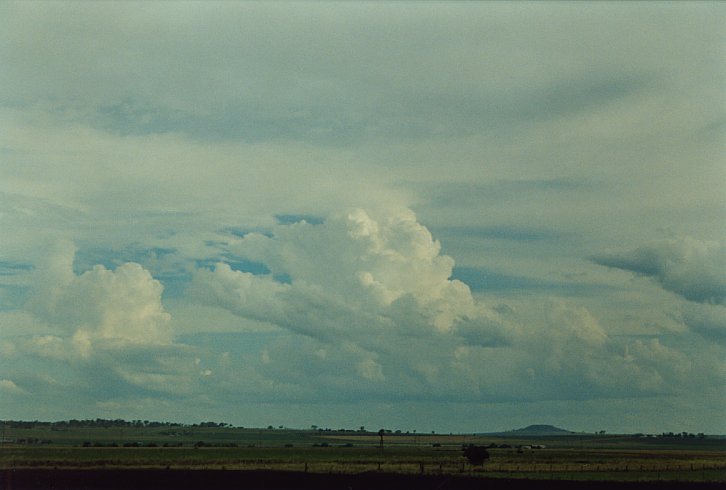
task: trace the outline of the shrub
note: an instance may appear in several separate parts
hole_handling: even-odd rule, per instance
[[[470,464],[478,466],[482,466],[486,460],[488,460],[490,456],[486,448],[482,446],[477,446],[473,444],[464,447],[463,450],[464,455],[468,460]]]

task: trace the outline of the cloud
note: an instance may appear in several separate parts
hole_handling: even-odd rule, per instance
[[[133,6],[4,2],[0,4],[0,125],[2,250],[0,260],[0,370],[1,377],[44,399],[18,400],[15,413],[77,417],[106,406],[118,415],[198,417],[210,407],[243,423],[283,413],[287,404],[261,408],[259,400],[310,401],[287,411],[328,420],[340,413],[319,400],[348,402],[352,420],[381,400],[408,417],[418,407],[439,401],[438,424],[419,418],[413,424],[445,426],[456,412],[459,427],[493,423],[481,400],[565,400],[687,392],[691,413],[708,414],[690,402],[708,386],[724,387],[713,366],[723,359],[723,260],[709,246],[648,244],[649,228],[667,227],[697,237],[720,237],[723,227],[722,107],[712,102],[723,94],[721,40],[724,6],[537,5],[533,10],[503,3],[348,4],[226,3]],[[651,278],[625,284],[599,263]],[[602,249],[614,251],[583,265],[582,257]],[[589,414],[596,403],[570,405]],[[647,420],[642,399],[637,401],[639,420]],[[453,412],[450,401],[474,401]],[[419,402],[401,411],[401,398]],[[671,410],[670,420],[682,420],[680,408]],[[69,238],[54,251],[48,241]]]
[[[475,304],[468,287],[462,282],[450,279],[454,260],[440,253],[440,245],[425,227],[419,224],[411,211],[405,210],[376,217],[363,210],[357,209],[334,216],[319,225],[303,221],[276,227],[272,237],[252,232],[230,245],[230,250],[242,258],[262,263],[271,271],[271,275],[260,276],[233,270],[225,263],[217,265],[214,271],[202,270],[196,274],[193,295],[202,301],[218,305],[258,320],[267,320],[293,330],[315,336],[325,331],[360,332],[389,328],[396,330],[429,329],[445,332],[453,330],[461,323],[481,316],[485,310]],[[289,277],[290,284],[280,283],[273,279],[275,275]]]
[[[27,305],[34,314],[33,328],[14,328],[12,343],[6,342],[9,351],[18,359],[22,354],[27,366],[38,366],[62,380],[39,377],[29,379],[29,384],[35,386],[39,401],[71,385],[78,400],[104,403],[129,397],[174,398],[198,392],[201,379],[213,373],[208,367],[195,365],[194,359],[203,354],[202,350],[174,342],[170,316],[161,301],[164,286],[139,264],[126,262],[111,270],[99,264],[79,274],[73,271],[75,248],[72,242],[59,242],[33,271],[31,297]]]
[[[604,321],[580,304],[558,299],[542,307],[544,322],[531,321],[527,325],[527,336],[517,343],[529,356],[541,386],[534,388],[589,398],[637,397],[690,393],[695,396],[716,386],[724,386],[722,354],[718,345],[714,345],[704,333],[705,340],[693,335],[685,328],[664,333],[632,331],[609,318]],[[717,310],[723,307],[680,301],[695,318],[707,308]],[[708,332],[716,337],[718,332]]]
[[[652,278],[659,283],[662,288],[675,293],[690,301],[713,304],[726,304],[726,245],[715,241],[703,241],[687,237],[662,241],[627,252],[606,253],[593,256],[591,260],[597,264],[629,271]]]
[[[524,317],[509,305],[486,306],[475,299],[465,283],[451,278],[454,260],[440,253],[440,245],[409,210],[367,211],[355,209],[313,224],[302,221],[276,225],[270,234],[250,233],[227,243],[230,254],[264,264],[270,272],[261,275],[236,270],[224,263],[196,272],[188,297],[209,306],[226,309],[241,317],[276,325],[288,332],[262,350],[258,369],[263,378],[293,385],[297,397],[418,399],[423,393],[432,398],[460,400],[521,400],[637,396],[668,393],[683,388],[685,376],[694,370],[682,352],[655,339],[648,341],[613,338],[586,307],[556,299],[542,306],[539,314],[528,312]],[[279,283],[274,275],[285,275],[291,280]]]
[[[516,311],[506,314],[513,316],[509,321],[516,321],[521,325],[515,338],[505,348],[493,349],[471,343],[456,349],[457,364],[455,369],[448,369],[444,378],[459,381],[454,383],[464,391],[465,387],[477,386],[480,399],[505,401],[572,400],[643,397],[686,392],[723,384],[723,380],[714,374],[719,358],[712,352],[704,352],[700,363],[694,363],[678,342],[610,334],[606,326],[584,306],[560,299],[552,299],[522,314]]]
[[[378,213],[355,209],[329,217],[318,225],[303,221],[277,225],[271,235],[252,233],[230,243],[228,247],[236,256],[264,264],[271,273],[258,275],[234,270],[226,263],[217,264],[213,270],[198,270],[188,292],[190,297],[204,304],[224,308],[242,317],[273,324],[295,333],[305,335],[326,345],[348,345],[349,354],[355,358],[359,376],[372,381],[387,379],[387,362],[393,361],[395,355],[413,361],[403,343],[437,339],[443,349],[451,352],[457,343],[470,342],[480,345],[499,346],[508,344],[512,327],[494,310],[477,303],[464,282],[451,279],[453,259],[440,253],[440,245],[410,210],[402,209]],[[290,281],[280,282],[274,279],[282,275]],[[397,355],[395,347],[402,347]]]
[[[85,353],[94,339],[114,340],[140,344],[166,344],[171,341],[170,316],[165,310],[161,302],[163,286],[137,263],[125,263],[113,270],[97,265],[77,276],[73,270],[75,248],[71,242],[61,242],[38,269],[35,279],[36,289],[29,305],[43,320],[60,328],[60,332],[73,333],[74,342]]]
[[[9,395],[27,395],[28,393],[27,391],[17,386],[15,382],[11,380],[7,379],[0,379],[0,393],[5,393]]]
[[[709,304],[699,305],[688,304],[684,306],[682,313],[682,320],[688,327],[709,339],[722,344],[726,344],[726,307],[719,305],[711,305]]]

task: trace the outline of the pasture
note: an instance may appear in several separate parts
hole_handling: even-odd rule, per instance
[[[264,471],[349,475],[368,473],[411,475],[441,475],[494,478],[552,480],[722,482],[726,479],[726,441],[718,438],[681,439],[585,434],[529,438],[464,434],[385,434],[382,449],[378,434],[368,432],[271,429],[246,429],[227,427],[89,427],[52,430],[48,425],[29,428],[5,428],[0,457],[0,469],[5,471],[36,470],[167,470]],[[465,443],[489,446],[490,459],[483,467],[470,465],[463,456],[461,448]],[[543,445],[542,449],[521,449],[517,446]]]

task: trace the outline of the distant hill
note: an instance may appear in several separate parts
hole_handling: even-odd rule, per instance
[[[568,435],[573,434],[573,432],[550,425],[531,425],[527,427],[504,432],[496,433],[496,435],[507,436],[549,436]]]

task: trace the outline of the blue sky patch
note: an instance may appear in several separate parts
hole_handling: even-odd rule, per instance
[[[9,276],[23,273],[32,271],[35,267],[31,264],[19,262],[0,260],[0,276]]]
[[[455,267],[451,277],[460,280],[468,285],[474,292],[519,292],[525,295],[532,292],[541,291],[549,291],[566,296],[581,296],[611,288],[610,286],[598,284],[547,280],[531,277],[509,274],[486,268],[466,267]]]
[[[306,214],[282,214],[280,215],[274,215],[279,224],[283,225],[287,225],[296,223],[304,221],[310,224],[316,225],[324,223],[324,218],[318,216]]]

